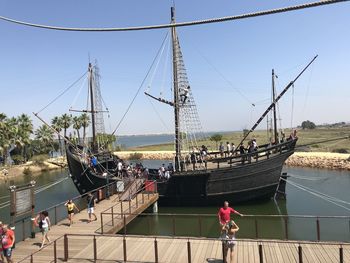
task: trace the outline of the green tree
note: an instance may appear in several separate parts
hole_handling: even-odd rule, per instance
[[[222,134],[213,134],[213,135],[209,137],[210,142],[211,141],[214,141],[216,144],[216,150],[218,147],[218,142],[222,140],[223,136]]]
[[[26,156],[27,154],[26,150],[31,141],[30,138],[30,136],[33,132],[33,125],[31,120],[29,116],[25,114],[22,114],[17,118],[18,132],[19,137],[18,135],[20,141],[21,153],[24,160],[25,161],[27,160]]]
[[[307,121],[303,121],[301,125],[302,129],[315,129],[316,127],[315,123],[312,122],[308,120]]]
[[[89,126],[90,122],[90,118],[88,114],[84,113],[80,116],[81,122],[81,124],[83,128],[83,142],[85,142],[86,134],[86,128]]]
[[[36,139],[40,141],[41,145],[40,145],[42,149],[45,149],[47,153],[48,152],[50,148],[51,150],[53,147],[54,135],[52,129],[45,124],[41,126],[35,131],[35,133]]]
[[[78,145],[80,142],[80,130],[82,127],[82,120],[80,116],[78,117],[79,116],[74,116],[72,120],[73,122],[73,128],[76,130],[78,138]]]
[[[63,124],[61,118],[57,116],[55,116],[51,121],[52,127],[57,133],[58,140],[59,146],[59,150],[61,155],[62,155],[62,151],[61,146],[62,146],[61,141],[61,133],[63,128]]]
[[[72,124],[72,116],[67,114],[63,114],[60,118],[62,123],[62,127],[64,131],[64,136],[66,139],[67,134],[67,130]]]

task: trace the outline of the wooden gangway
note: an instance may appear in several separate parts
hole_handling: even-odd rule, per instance
[[[124,193],[112,191],[111,196],[106,196],[106,187],[97,190],[95,194],[99,200],[95,208],[95,213],[97,216],[97,220],[89,223],[87,211],[84,209],[79,213],[74,216],[74,224],[70,227],[68,219],[58,220],[57,213],[58,210],[62,209],[62,203],[55,206],[47,210],[55,212],[50,214],[52,225],[51,229],[49,232],[49,238],[53,241],[64,235],[72,235],[70,234],[90,236],[91,235],[100,235],[104,227],[103,225],[101,213],[111,208],[119,214],[125,215],[119,220],[116,218],[113,220],[116,226],[129,223],[135,216],[135,214],[140,214],[158,200],[158,194],[154,191],[150,192],[144,188],[139,188],[137,193],[133,192],[133,198],[129,198],[125,201],[120,200],[120,196]],[[39,250],[41,243],[41,234],[37,233],[35,238],[26,238],[25,231],[26,224],[24,221],[16,225],[16,232],[22,230],[23,234],[19,241],[17,237],[16,247],[13,257],[15,263],[26,257]],[[118,231],[118,227],[113,227],[108,227],[109,233],[113,230]],[[51,262],[44,258],[42,261],[38,261],[38,259],[32,262]],[[156,190],[156,186],[151,189]],[[79,198],[85,198],[85,196],[81,196]],[[107,219],[104,223],[108,224]],[[74,245],[73,242],[69,245]]]
[[[217,263],[224,262],[224,251],[222,241],[218,239],[202,238],[157,237],[135,236],[111,235],[95,235],[67,234],[60,237],[50,245],[23,260],[18,262],[97,262],[101,263],[114,262],[174,262],[185,263],[200,262]],[[268,240],[260,240],[238,239],[234,254],[235,262],[244,263],[280,263],[284,262],[289,263],[317,262],[324,263],[350,262],[350,243],[337,243],[315,242]]]

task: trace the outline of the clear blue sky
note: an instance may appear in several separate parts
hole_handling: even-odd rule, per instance
[[[278,90],[282,89],[291,79],[316,53],[320,57],[295,85],[293,121],[293,127],[308,119],[318,124],[350,120],[348,106],[350,99],[350,33],[350,2],[287,13],[223,23],[180,28],[178,32],[192,89],[195,96],[204,130],[238,130],[250,127],[268,105],[260,103],[254,108],[234,89],[238,89],[254,103],[270,98],[271,69],[275,68],[278,77]],[[144,77],[166,33],[166,29],[153,31],[90,33],[51,31],[26,27],[0,21],[0,82],[1,100],[0,112],[13,116],[38,110],[74,81],[87,69],[88,57],[98,60],[102,77],[101,86],[104,99],[111,112],[111,119],[106,121],[107,130],[114,128],[122,116]],[[88,0],[34,1],[0,0],[0,15],[35,23],[75,27],[113,27],[169,23],[171,1],[160,0],[94,1]],[[276,1],[230,0],[210,1],[196,0],[192,1],[176,0],[177,22],[239,14],[302,3],[303,1]],[[167,128],[162,124],[148,99],[141,92],[117,134],[135,134],[173,132],[172,108],[154,103],[155,107],[165,121]],[[80,85],[41,114],[47,120],[68,111],[79,89]],[[292,95],[290,91],[280,102],[281,116],[284,127],[291,127]],[[235,88],[230,85],[210,66],[215,66]],[[159,94],[156,76],[153,91]],[[32,116],[36,127],[40,123]],[[260,128],[267,126],[265,121]]]

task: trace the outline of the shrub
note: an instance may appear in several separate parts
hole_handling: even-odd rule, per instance
[[[344,153],[345,154],[350,152],[346,149],[344,148],[336,148],[338,149],[333,149],[332,152],[337,153]]]
[[[143,154],[142,153],[138,153],[136,152],[129,155],[129,157],[130,160],[138,160],[142,158],[143,156]]]
[[[29,168],[31,167],[25,167],[23,171],[23,174],[26,175],[31,175],[32,173],[31,169]]]
[[[22,156],[18,154],[11,156],[12,159],[16,165],[24,163],[24,159],[23,156]]]

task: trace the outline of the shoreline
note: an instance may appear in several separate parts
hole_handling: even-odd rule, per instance
[[[350,171],[350,154],[345,154],[325,152],[296,152],[286,160],[285,165],[293,167],[301,167],[322,169],[343,170]],[[5,180],[26,174],[35,175],[46,171],[50,171],[59,169],[63,169],[67,166],[66,161],[63,157],[58,157],[56,158],[51,158],[41,163],[26,162],[26,164],[16,165],[8,167],[0,167],[0,180]],[[174,151],[121,151],[119,152],[114,152],[113,154],[124,160],[128,160],[132,157],[137,156],[137,160],[172,160],[175,154]],[[8,175],[4,176],[4,170],[8,170]]]

